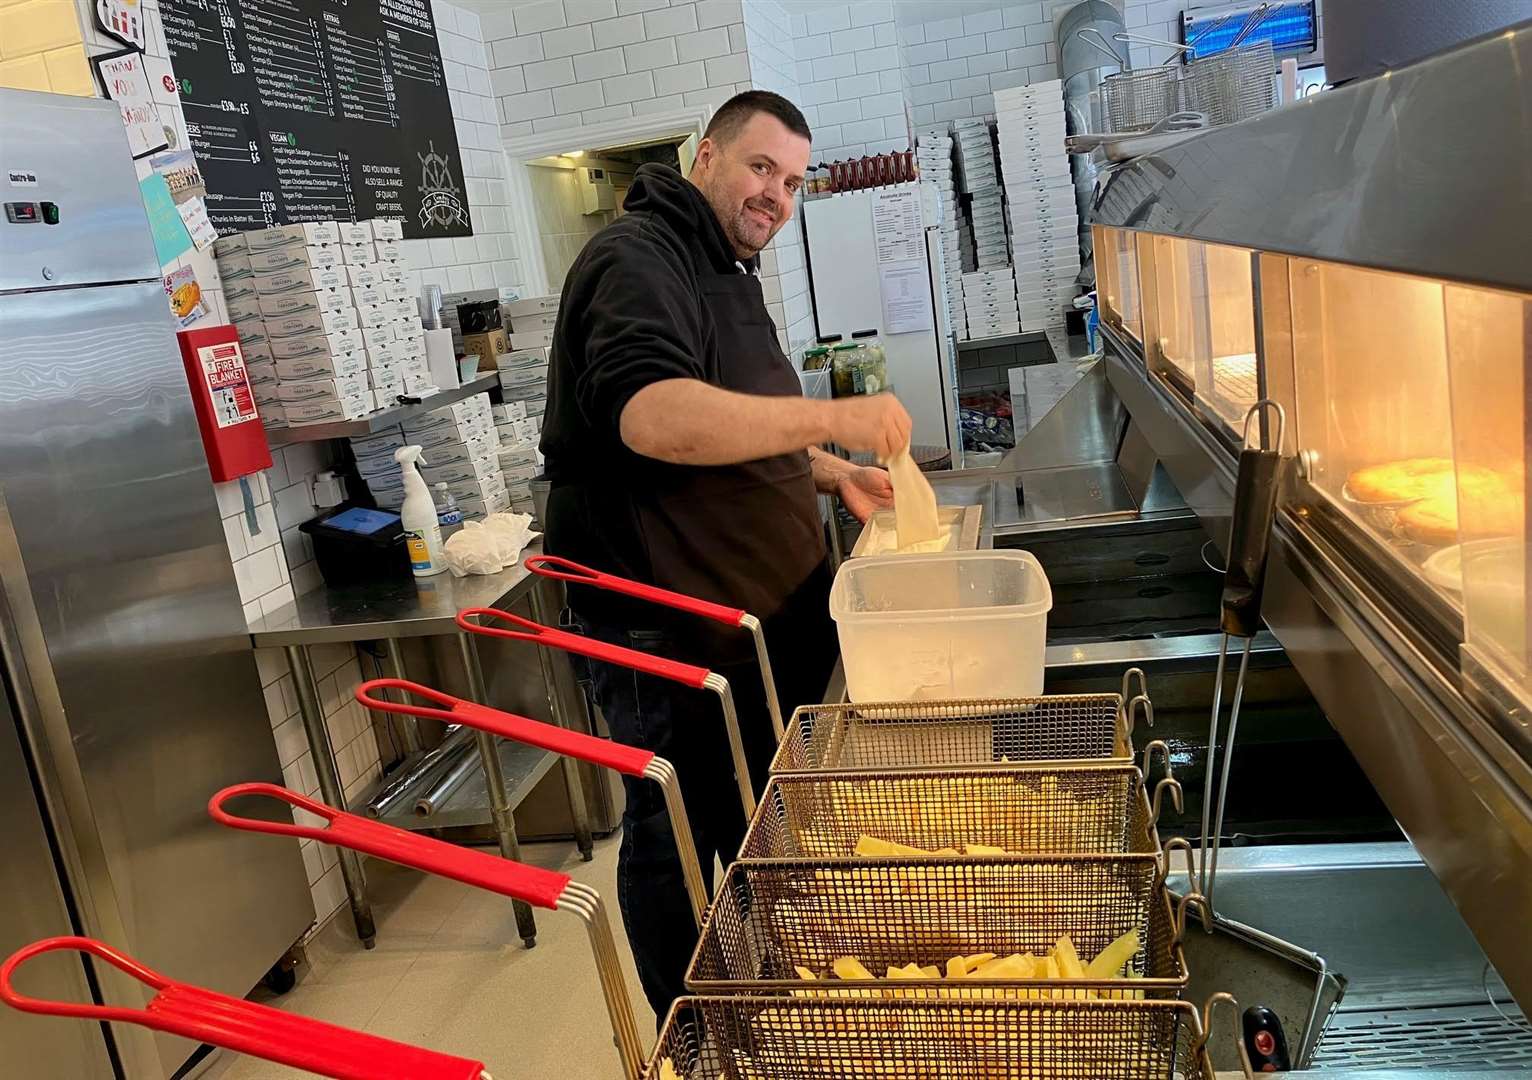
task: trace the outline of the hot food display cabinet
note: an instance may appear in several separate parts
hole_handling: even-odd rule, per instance
[[[1116,167],[1101,182],[1092,203],[1106,380],[1220,551],[1226,548],[1242,428],[1255,401],[1275,401],[1285,419],[1278,503],[1264,605],[1266,624],[1519,1005],[1532,1009],[1532,728],[1532,665],[1528,629],[1529,455],[1532,451],[1532,268],[1527,245],[1532,209],[1532,24],[1525,24],[1381,76],[1341,88]],[[1277,412],[1261,412],[1261,438],[1276,440]],[[1424,987],[1436,976],[1425,954],[1414,973]],[[1293,782],[1295,802],[1313,797]]]

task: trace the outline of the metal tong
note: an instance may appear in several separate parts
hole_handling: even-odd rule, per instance
[[[1233,750],[1253,639],[1261,625],[1261,606],[1277,492],[1277,474],[1285,432],[1285,413],[1280,404],[1270,399],[1259,400],[1246,413],[1235,489],[1225,580],[1221,600],[1221,639],[1211,711],[1201,826],[1200,863],[1197,873],[1196,889],[1205,897],[1209,912],[1213,910],[1214,890]],[[1230,637],[1244,639],[1221,766],[1215,813],[1213,800],[1214,758],[1217,750],[1223,686]],[[1269,407],[1277,416],[1276,440],[1267,447],[1251,443],[1251,423]],[[1206,931],[1212,933],[1212,919],[1204,920]]]

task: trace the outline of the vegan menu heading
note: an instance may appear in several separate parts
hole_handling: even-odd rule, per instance
[[[429,0],[161,0],[160,7],[173,68],[164,90],[178,95],[184,108],[189,140],[206,183],[208,215],[221,234],[305,221],[402,218],[406,237],[464,236],[471,233],[462,164]]]

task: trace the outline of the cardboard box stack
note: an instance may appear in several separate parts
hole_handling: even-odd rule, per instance
[[[1062,324],[1066,310],[1077,291],[1074,283],[1080,267],[1075,191],[1064,143],[1066,129],[1061,83],[1055,80],[995,92],[995,98],[1003,174],[1013,242],[1015,279],[1022,329],[1031,330]]]
[[[219,237],[214,249],[225,296],[247,362],[263,422],[269,427],[298,426],[352,420],[396,403],[400,395],[424,396],[436,391],[429,379],[418,307],[405,281],[401,223],[394,220],[308,222]]]
[[[1021,330],[1013,272],[1009,265],[996,268],[975,271],[961,276],[968,331],[967,336],[970,340],[1017,334]]]
[[[949,322],[960,337],[966,334],[960,275],[964,267],[961,245],[959,201],[953,177],[952,149],[953,141],[948,127],[943,124],[920,129],[917,133],[917,159],[921,181],[936,188],[939,227],[942,240],[946,270],[946,297]]]
[[[1015,332],[1008,328],[1017,322],[1015,295],[1004,296],[1005,275],[999,273],[1010,266],[1010,253],[1000,180],[990,128],[982,117],[954,121],[958,150],[959,172],[963,189],[968,194],[967,221],[973,237],[973,258],[964,266],[963,293],[965,333],[960,336],[970,339],[990,337]]]
[[[488,395],[479,394],[420,415],[383,431],[350,439],[358,471],[378,506],[397,511],[404,498],[401,468],[394,460],[394,452],[406,445],[420,445],[423,449],[420,472],[436,499],[441,483],[453,495],[467,520],[480,520],[489,514],[510,509],[510,499],[501,470],[495,426]]]
[[[500,439],[499,455],[513,511],[534,514],[530,483],[541,470],[542,462],[537,446],[546,407],[549,356],[560,299],[557,294],[511,301],[502,305],[502,315],[510,326],[510,351],[496,358],[503,403],[496,411],[494,419]]]

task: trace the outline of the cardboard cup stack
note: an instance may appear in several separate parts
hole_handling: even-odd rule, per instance
[[[428,376],[418,307],[406,281],[407,268],[401,248],[402,226],[397,220],[379,219],[357,222],[310,222],[221,236],[213,248],[226,300],[241,344],[263,423],[270,428],[349,421],[398,403],[400,395],[423,396],[436,392]]]
[[[1015,282],[1022,330],[1035,330],[1063,324],[1066,311],[1077,291],[1074,283],[1080,267],[1075,191],[1064,141],[1066,131],[1061,82],[1054,80],[995,92],[995,99],[1003,175],[1013,241]]]
[[[542,460],[537,448],[546,407],[549,358],[560,299],[557,294],[511,301],[502,305],[502,314],[510,323],[509,350],[495,359],[504,404],[497,409],[494,419],[500,438],[499,456],[513,511],[535,514],[530,484],[541,470]]]

